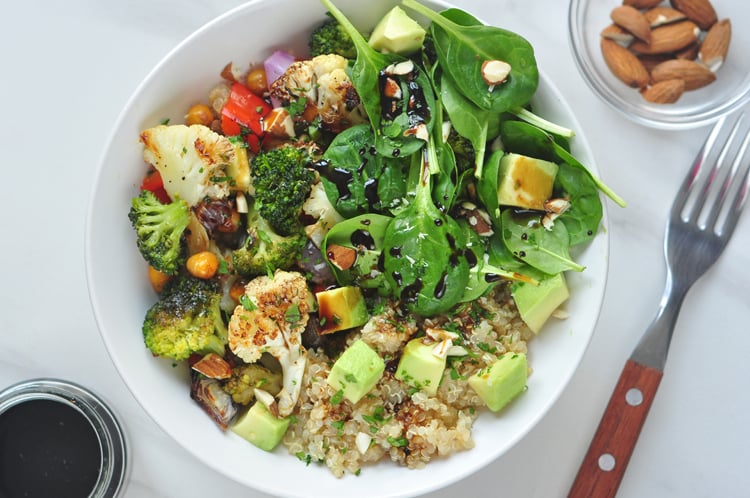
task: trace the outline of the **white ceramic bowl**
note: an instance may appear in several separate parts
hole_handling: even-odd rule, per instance
[[[675,104],[655,104],[647,102],[637,90],[629,87],[615,77],[604,61],[600,49],[600,32],[611,23],[610,14],[612,9],[622,4],[622,0],[571,0],[569,10],[569,26],[570,44],[577,67],[588,85],[602,101],[636,123],[662,129],[684,129],[702,126],[745,105],[750,99],[750,59],[745,55],[750,48],[750,33],[743,25],[750,15],[750,2],[734,0],[711,0],[719,19],[729,18],[732,23],[732,38],[727,59],[717,73],[717,80],[706,87],[685,93]],[[668,6],[669,2],[665,0],[662,5]]]
[[[500,414],[482,413],[474,427],[475,448],[429,464],[424,470],[409,470],[387,461],[363,469],[361,475],[336,479],[325,466],[306,465],[280,447],[270,454],[260,450],[230,432],[223,433],[190,398],[186,369],[172,367],[172,362],[154,358],[142,343],[141,326],[144,313],[155,300],[126,214],[145,170],[138,132],[169,118],[178,123],[191,103],[204,100],[226,62],[257,63],[277,48],[290,48],[303,55],[308,32],[324,18],[324,8],[318,2],[298,0],[262,0],[243,5],[199,29],[164,58],[137,89],[117,121],[101,160],[91,198],[86,229],[86,264],[91,302],[101,334],[114,364],[136,399],[163,430],[206,465],[243,484],[277,496],[378,497],[414,496],[438,489],[469,475],[506,452],[541,419],[565,387],[579,363],[593,333],[603,297],[608,261],[608,240],[605,209],[604,229],[576,258],[588,268],[582,273],[569,276],[572,297],[567,305],[570,319],[553,323],[530,343],[530,361],[534,371],[528,382],[528,391]],[[573,142],[574,153],[593,169],[593,158],[572,112],[548,79],[543,77],[533,104],[537,113],[579,131]],[[355,0],[338,0],[339,7],[363,28],[369,29],[396,1],[362,2]],[[448,5],[432,1],[428,4],[440,10]]]

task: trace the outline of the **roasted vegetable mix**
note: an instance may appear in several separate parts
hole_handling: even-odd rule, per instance
[[[326,461],[337,476],[386,454],[407,466],[420,466],[440,451],[425,451],[425,428],[429,422],[453,430],[471,423],[483,406],[499,412],[524,390],[529,371],[524,341],[535,334],[569,296],[564,272],[585,270],[571,255],[571,247],[589,242],[598,233],[602,215],[600,191],[621,206],[625,203],[569,152],[573,131],[538,117],[530,106],[539,81],[532,47],[520,35],[483,24],[466,12],[452,8],[438,13],[412,0],[392,9],[370,33],[360,33],[329,0],[321,0],[330,13],[309,36],[309,55],[275,52],[262,64],[243,69],[230,62],[205,100],[186,110],[185,124],[161,123],[140,133],[148,168],[129,213],[137,246],[149,266],[149,277],[158,297],[143,319],[143,341],[154,355],[185,363],[191,370],[191,395],[222,429],[228,429],[266,451],[282,442],[303,461]],[[310,419],[324,412],[323,426],[334,432],[309,441]],[[349,453],[348,463],[337,464],[331,452]],[[430,20],[423,28],[412,19],[411,12]],[[430,402],[445,407],[441,416]]]

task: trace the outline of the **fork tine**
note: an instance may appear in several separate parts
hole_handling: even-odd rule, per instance
[[[714,147],[720,132],[726,120],[726,116],[722,116],[716,123],[707,137],[696,157],[691,168],[683,181],[673,202],[671,212],[671,216],[673,220],[681,220],[684,209],[703,168],[704,163],[706,163],[709,155]]]
[[[732,234],[741,214],[747,200],[748,192],[750,185],[750,158],[744,158],[750,146],[750,130],[745,137],[735,162],[737,169],[737,173],[734,178],[740,177],[741,181],[731,200],[731,207],[727,213],[725,220],[720,232],[722,238],[726,239]],[[744,164],[741,163],[744,159]]]
[[[736,204],[738,195],[744,190],[743,184],[746,175],[743,175],[743,160],[747,151],[750,135],[745,131],[745,136],[735,154],[730,167],[726,174],[720,190],[713,202],[706,217],[705,224],[706,227],[713,227],[726,204],[725,202],[727,197],[736,184],[737,178],[740,177],[740,185],[732,202]],[[724,163],[727,158],[731,143],[735,138],[739,131],[739,127],[745,115],[741,115],[737,120],[727,139],[723,149],[717,162],[716,169],[720,168]],[[719,231],[723,234],[726,230]],[[723,228],[728,228],[726,224]],[[709,186],[705,189],[707,192]]]

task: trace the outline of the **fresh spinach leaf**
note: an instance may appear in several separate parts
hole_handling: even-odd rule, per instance
[[[338,134],[330,144],[318,164],[326,194],[339,213],[348,218],[369,212],[385,212],[406,194],[405,168],[400,160],[382,156],[374,149],[374,135],[369,125],[361,124],[349,128]]]
[[[419,180],[414,201],[395,216],[387,228],[384,239],[383,266],[387,280],[394,292],[394,297],[400,300],[403,306],[414,313],[423,316],[431,316],[448,310],[457,303],[463,294],[469,277],[469,265],[467,260],[465,234],[454,218],[437,208],[432,199],[432,189],[433,175],[430,168],[437,159],[433,137],[429,138],[426,151],[419,163]],[[441,175],[439,166],[434,174]]]
[[[462,219],[457,221],[466,234],[467,250],[471,251],[469,278],[463,295],[460,302],[466,302],[476,300],[501,281],[521,281],[536,285],[537,279],[529,273],[539,273],[518,260],[518,264],[512,269],[506,268],[501,265],[493,264],[489,256],[489,246],[491,238],[481,236],[471,227],[467,221]],[[516,271],[522,269],[527,271]]]
[[[494,224],[498,227],[500,226],[500,208],[498,200],[499,173],[500,161],[505,153],[501,150],[497,150],[492,153],[486,162],[484,173],[477,183],[477,194]]]
[[[431,21],[430,30],[434,43],[439,62],[465,96],[480,108],[501,112],[525,105],[536,91],[539,76],[533,49],[529,42],[519,35],[503,29],[484,25],[470,15],[458,9],[451,9],[438,13],[414,0],[402,0],[403,5],[423,15]],[[511,73],[506,81],[491,90],[481,74],[484,61],[498,60],[508,63],[511,67]]]
[[[564,223],[557,221],[549,231],[543,227],[539,213],[521,213],[507,208],[502,215],[502,237],[507,248],[514,256],[543,272],[549,274],[556,274],[566,270],[583,271],[584,267],[572,260],[569,251],[569,235]]]
[[[501,137],[504,145],[510,151],[559,163],[564,162],[585,172],[597,187],[601,191],[621,207],[625,207],[625,201],[595,176],[563,146],[558,143],[555,137],[530,124],[520,121],[509,120],[501,123]]]
[[[329,263],[339,285],[357,285],[363,288],[376,288],[383,295],[387,295],[390,291],[379,263],[383,249],[386,229],[393,218],[377,214],[366,214],[345,220],[334,225],[328,233],[321,248],[321,252]],[[344,270],[329,262],[327,248],[334,245],[355,249],[357,253],[356,259],[352,267]]]
[[[468,139],[474,148],[475,156],[474,175],[478,178],[482,178],[482,174],[487,142],[495,138],[499,134],[500,113],[494,112],[480,108],[464,96],[458,89],[456,85],[446,73],[442,72],[439,89],[442,103],[453,127],[458,134]]]
[[[585,172],[566,163],[560,163],[555,182],[555,190],[559,192],[561,197],[569,198],[570,206],[556,221],[563,221],[568,230],[571,246],[589,242],[598,232],[603,213],[601,201],[595,184]]]

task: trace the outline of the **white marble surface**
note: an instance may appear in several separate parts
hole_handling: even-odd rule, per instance
[[[113,121],[140,80],[162,56],[195,28],[241,2],[237,0],[134,0],[126,2],[95,0],[27,0],[5,4],[4,27],[0,30],[1,92],[5,113],[1,126],[3,191],[0,273],[4,288],[0,321],[0,388],[31,377],[52,376],[78,382],[105,396],[125,425],[131,448],[131,475],[126,497],[264,496],[209,470],[161,432],[131,396],[109,360],[92,317],[85,281],[83,247],[84,221],[93,174]],[[624,120],[596,99],[576,71],[567,45],[566,2],[551,0],[467,0],[454,2],[491,22],[522,33],[534,44],[541,67],[554,80],[576,111],[606,182],[630,202],[625,210],[610,204],[611,267],[604,305],[596,333],[577,374],[547,416],[514,449],[482,471],[431,496],[501,496],[543,498],[565,496],[625,359],[654,314],[661,293],[665,271],[661,253],[663,228],[671,198],[707,129],[673,132],[645,129]],[[750,376],[748,321],[750,317],[750,219],[746,215],[722,258],[689,294],[677,327],[664,378],[620,490],[620,497],[741,497],[749,494],[750,389],[745,385]]]

